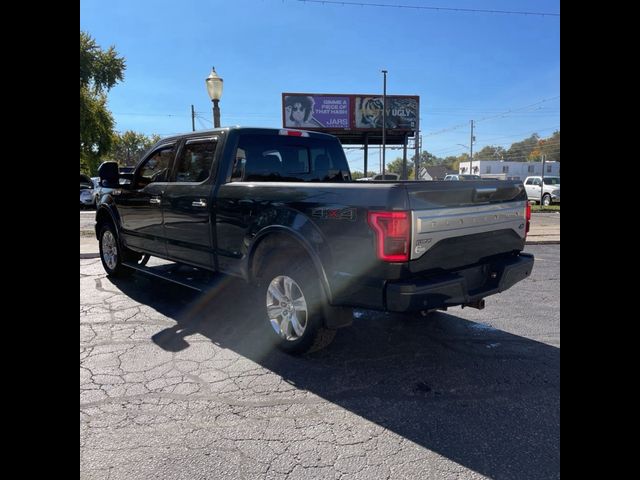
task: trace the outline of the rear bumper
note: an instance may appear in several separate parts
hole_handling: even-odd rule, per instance
[[[480,265],[423,279],[415,279],[403,282],[390,282],[386,285],[385,296],[387,310],[397,312],[403,312],[439,308],[467,304],[506,290],[531,274],[534,262],[533,255],[522,253],[518,255],[502,258]]]

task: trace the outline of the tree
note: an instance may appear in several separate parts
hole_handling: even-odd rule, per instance
[[[460,157],[453,156],[450,156],[446,157],[442,160],[441,165],[450,170],[453,170],[457,172],[459,169]],[[469,159],[467,157],[465,161]]]
[[[421,167],[439,165],[443,159],[441,159],[432,154],[427,151],[421,151],[420,154],[420,163],[419,161]],[[415,159],[415,154],[410,157],[412,163]]]
[[[544,154],[547,161],[560,161],[560,131],[555,131],[551,138],[543,139],[539,139],[536,146],[529,154],[528,161],[542,161],[542,157]]]
[[[525,162],[530,158],[530,154],[534,151],[538,144],[540,138],[538,134],[534,133],[528,138],[520,142],[513,143],[507,152],[505,160]]]
[[[540,146],[541,154],[545,155],[547,161],[556,161],[560,162],[560,131],[555,131],[551,137],[540,141],[543,143]]]
[[[124,71],[126,67],[124,58],[118,56],[113,46],[109,47],[106,51],[101,49],[89,34],[81,31],[80,36],[80,163],[81,171],[94,175],[100,158],[111,150],[113,142],[113,133],[114,121],[106,105],[107,99],[106,94],[117,82],[122,80]]]
[[[396,159],[386,165],[386,172],[396,173],[402,176],[402,169],[403,161],[402,157],[397,157]],[[407,178],[414,178],[414,162],[408,159],[407,160]]]
[[[117,161],[120,166],[135,166],[142,155],[161,138],[156,133],[150,136],[129,130],[121,134],[115,134],[113,140],[113,145],[109,156],[110,160]]]
[[[507,153],[507,152],[503,147],[497,146],[486,146],[483,148],[474,155],[474,160],[503,160]]]

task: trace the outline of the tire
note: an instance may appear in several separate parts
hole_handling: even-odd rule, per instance
[[[549,206],[551,203],[551,197],[549,194],[545,194],[542,199],[542,205],[545,206]]]
[[[101,227],[99,237],[99,246],[100,258],[104,268],[108,276],[119,277],[124,277],[132,274],[133,270],[123,265],[122,262],[124,258],[130,256],[124,250],[120,243],[115,229],[111,223],[104,223]]]
[[[260,289],[259,299],[264,317],[268,325],[272,341],[282,350],[291,354],[301,354],[313,352],[326,347],[333,341],[337,330],[324,327],[324,309],[326,302],[325,296],[317,277],[317,273],[308,259],[297,259],[288,262],[278,261],[270,261],[262,268],[258,278]]]

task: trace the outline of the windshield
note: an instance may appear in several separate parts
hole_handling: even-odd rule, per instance
[[[545,177],[544,180],[544,184],[547,185],[559,185],[560,183],[560,177]]]

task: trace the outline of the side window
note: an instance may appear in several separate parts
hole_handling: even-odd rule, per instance
[[[535,180],[534,178],[533,185],[537,186],[540,186],[541,184],[541,180],[537,178]]]
[[[485,173],[490,174],[491,172],[491,166],[486,166],[486,168]]]
[[[175,182],[194,182],[199,183],[209,178],[214,158],[217,142],[210,141],[195,143],[187,143],[182,150],[177,166]]]
[[[533,184],[533,180],[534,179],[530,178],[526,180],[526,185],[531,185]]]
[[[547,167],[547,173],[551,173],[552,169],[552,167],[553,166],[549,165]]]
[[[167,181],[172,158],[174,153],[173,146],[155,151],[142,165],[138,171],[138,182],[142,185],[158,182],[163,182]]]
[[[509,171],[509,166],[503,166],[502,168],[502,172],[504,173],[508,173]]]

